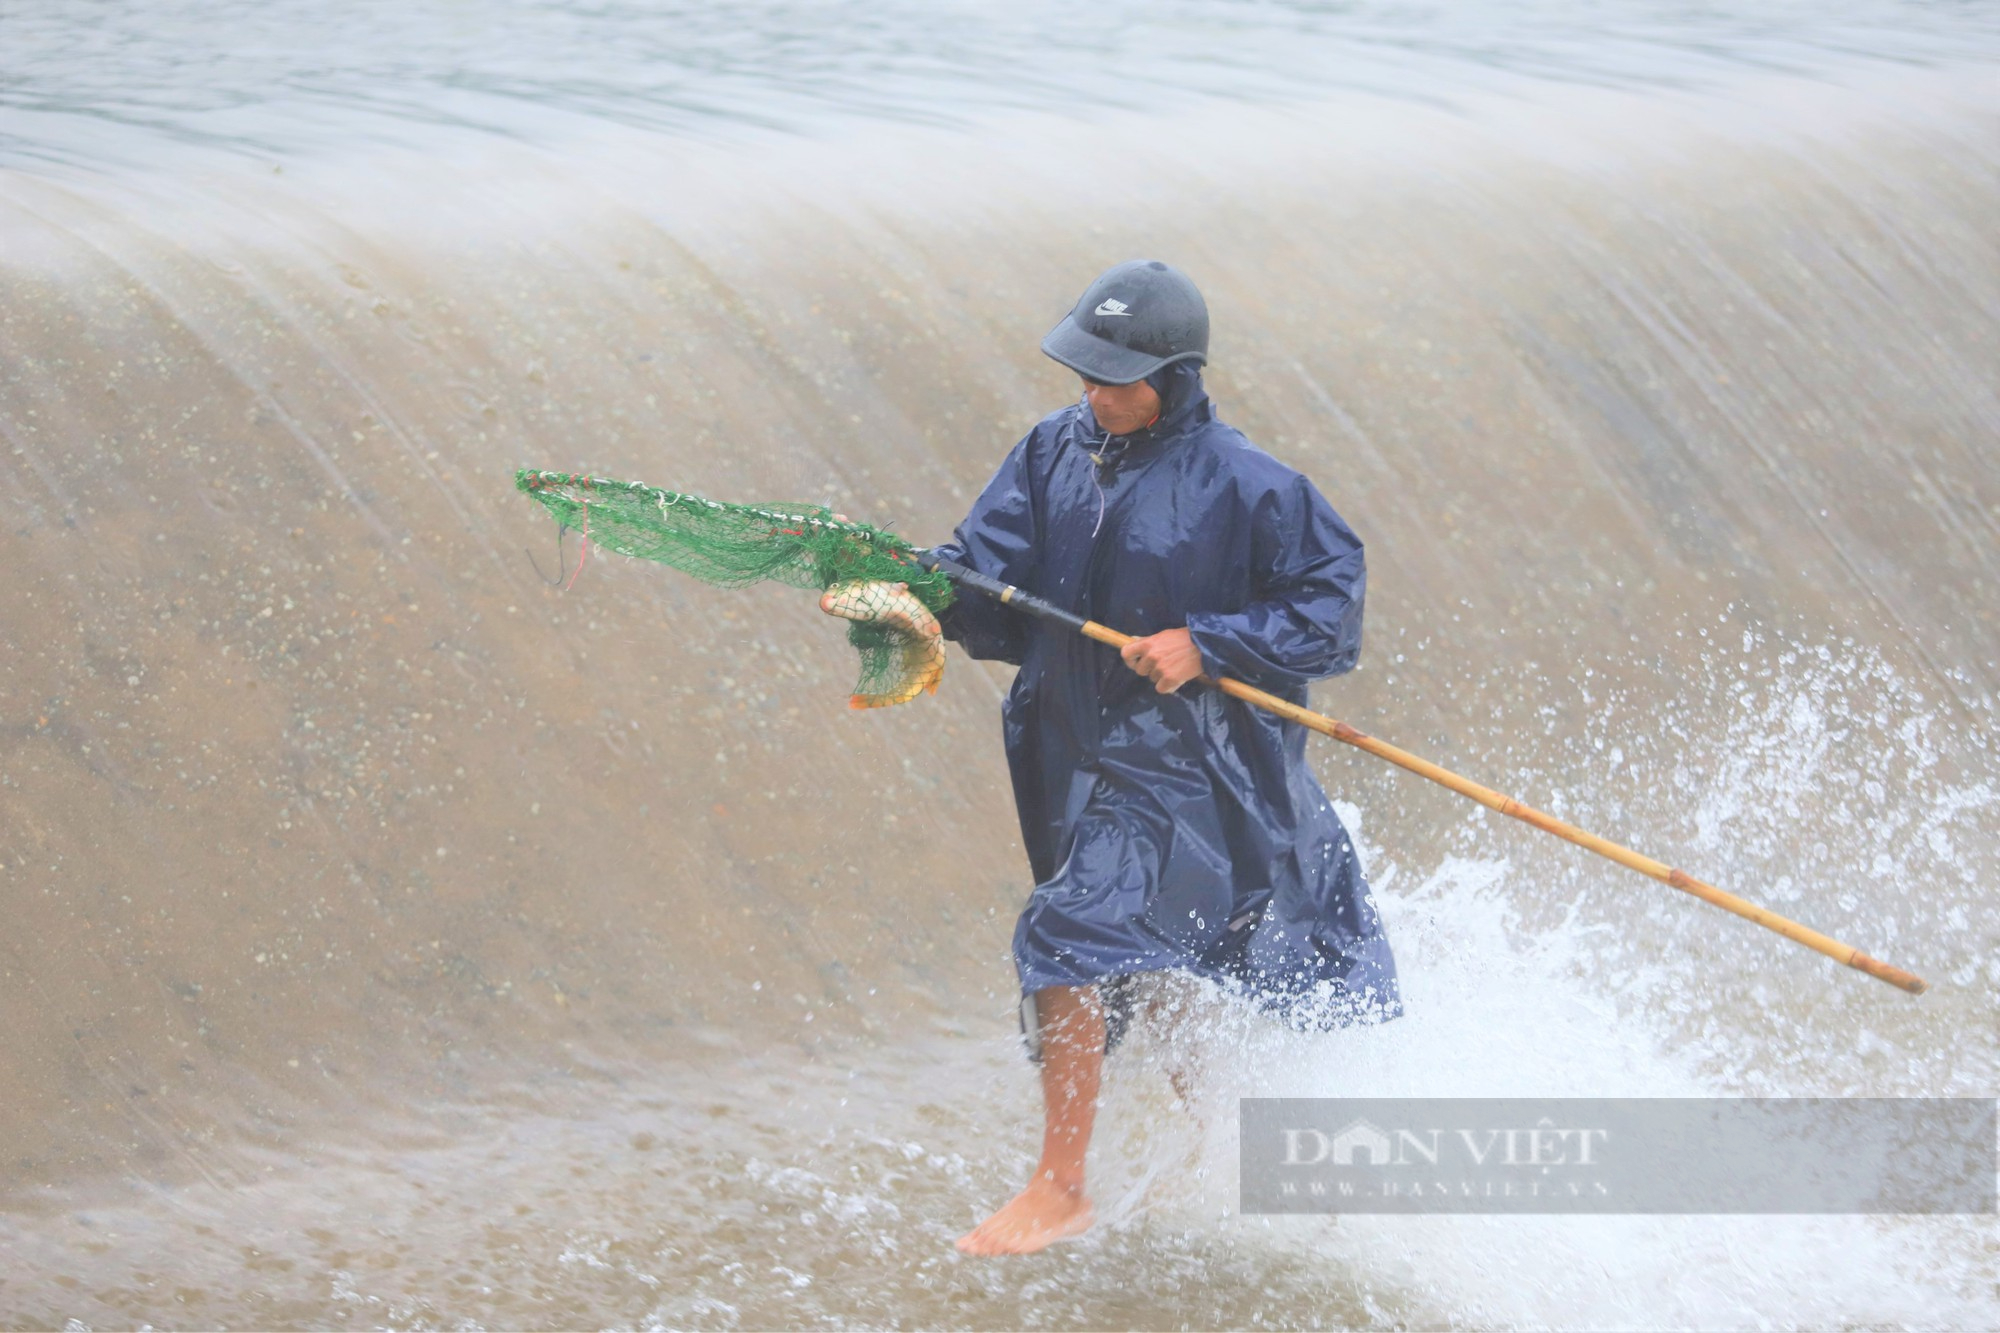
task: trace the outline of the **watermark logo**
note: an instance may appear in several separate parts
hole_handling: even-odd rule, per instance
[[[1937,1213],[1995,1212],[1995,1103],[1960,1099],[1245,1099],[1242,1105],[1242,1205],[1245,1212]]]
[[[1434,1125],[1421,1130],[1398,1128],[1393,1135],[1366,1119],[1356,1119],[1331,1135],[1312,1127],[1287,1127],[1282,1131],[1284,1144],[1283,1166],[1330,1164],[1341,1166],[1380,1167],[1439,1166],[1446,1157],[1461,1153],[1472,1166],[1498,1165],[1541,1167],[1593,1164],[1597,1148],[1609,1135],[1603,1127],[1560,1127],[1546,1117],[1533,1126],[1495,1126],[1447,1131]]]
[[[1364,1119],[1356,1119],[1329,1140],[1316,1129],[1287,1130],[1287,1164],[1304,1164],[1312,1160],[1299,1154],[1300,1140],[1310,1134],[1318,1143],[1318,1161],[1330,1158],[1340,1165],[1356,1165],[1358,1156],[1360,1165],[1388,1164],[1395,1159],[1395,1149],[1390,1137],[1380,1129]]]

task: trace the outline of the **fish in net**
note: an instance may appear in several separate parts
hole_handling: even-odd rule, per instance
[[[918,548],[883,529],[838,518],[825,506],[794,504],[731,504],[641,484],[575,474],[522,469],[516,473],[517,488],[543,505],[563,525],[610,551],[661,562],[714,586],[738,589],[767,579],[821,593],[821,609],[849,621],[848,639],[861,656],[861,674],[849,702],[856,709],[892,706],[937,690],[945,664],[936,615],[954,600],[949,577],[918,565]]]

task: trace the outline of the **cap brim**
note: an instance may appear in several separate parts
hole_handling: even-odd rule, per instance
[[[1090,333],[1079,326],[1072,315],[1067,316],[1041,340],[1041,348],[1047,356],[1087,379],[1109,385],[1131,384],[1143,379],[1172,358],[1163,358],[1132,350]]]

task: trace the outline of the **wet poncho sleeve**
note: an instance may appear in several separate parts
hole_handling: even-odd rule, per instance
[[[1286,481],[1261,492],[1250,505],[1252,569],[1260,571],[1251,604],[1232,612],[1201,612],[1188,616],[1188,627],[1209,673],[1232,676],[1265,689],[1281,689],[1349,671],[1357,663],[1361,645],[1365,578],[1364,553],[1361,542],[1307,478],[1294,474]]]
[[[1035,555],[1038,527],[1028,455],[1036,436],[1032,434],[1016,445],[976,501],[951,541],[936,548],[939,554],[1003,582],[1026,587],[1035,587]],[[1021,664],[1026,651],[1028,621],[1019,612],[982,596],[961,596],[938,617],[945,637],[959,643],[972,657]]]

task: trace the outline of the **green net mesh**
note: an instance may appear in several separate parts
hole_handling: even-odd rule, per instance
[[[822,609],[849,620],[849,641],[861,654],[862,670],[849,706],[863,708],[894,705],[936,690],[945,662],[935,614],[954,600],[947,576],[921,568],[913,545],[882,529],[837,518],[825,506],[786,504],[729,504],[640,484],[572,474],[521,469],[516,486],[548,509],[561,523],[608,550],[661,562],[714,586],[737,589],[766,579],[820,592]]]

